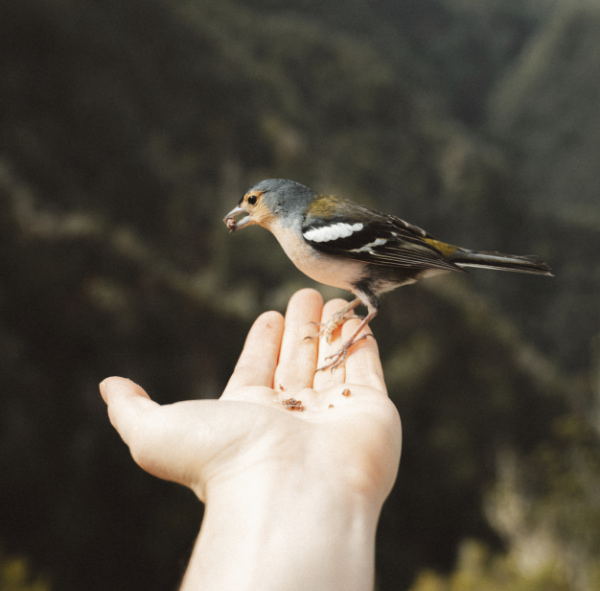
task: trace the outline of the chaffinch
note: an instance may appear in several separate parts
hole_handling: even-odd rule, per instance
[[[536,257],[508,255],[495,252],[474,251],[437,241],[425,231],[392,215],[385,214],[340,197],[322,195],[297,182],[280,179],[266,179],[255,185],[242,198],[237,206],[223,219],[231,232],[253,225],[263,226],[274,235],[291,261],[305,274],[316,281],[352,292],[356,298],[342,308],[318,334],[324,334],[329,341],[337,327],[347,319],[346,315],[361,303],[367,308],[367,314],[352,335],[319,371],[328,368],[334,369],[345,361],[351,347],[361,340],[360,333],[378,313],[380,294],[423,278],[450,271],[464,272],[463,267],[476,267],[552,276],[550,266]],[[244,213],[248,214],[237,222],[237,217]]]

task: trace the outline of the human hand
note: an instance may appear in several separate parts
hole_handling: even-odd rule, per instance
[[[376,343],[373,337],[361,340],[353,349],[345,364],[334,371],[315,372],[327,356],[339,348],[339,335],[329,345],[324,338],[306,339],[315,332],[315,323],[324,322],[344,304],[341,300],[333,300],[323,307],[320,295],[312,290],[301,290],[290,301],[285,320],[277,312],[267,312],[258,318],[251,329],[237,365],[220,399],[185,401],[162,406],[152,401],[141,387],[123,378],[109,378],[101,384],[102,395],[108,406],[111,421],[129,447],[136,462],[151,474],[189,486],[204,502],[212,482],[235,477],[256,465],[274,469],[279,473],[299,460],[310,465],[315,472],[327,472],[330,484],[338,478],[342,487],[360,490],[383,500],[394,483],[400,454],[400,425],[396,409],[387,396]],[[358,321],[349,319],[343,327],[343,333],[351,333]]]
[[[251,571],[265,590],[265,575],[277,582],[272,561],[260,571],[261,558],[271,550],[276,557],[287,550],[290,560],[282,559],[277,563],[281,583],[290,591],[297,580],[299,588],[366,589],[373,570],[372,559],[376,522],[382,505],[395,480],[400,456],[401,434],[398,412],[387,396],[377,346],[372,337],[359,341],[344,364],[332,372],[315,372],[325,358],[339,348],[339,342],[355,329],[358,320],[349,319],[329,345],[324,338],[306,339],[317,331],[315,323],[325,322],[345,303],[336,299],[323,306],[321,296],[313,290],[301,290],[291,298],[285,318],[273,311],[261,315],[252,326],[235,370],[220,399],[185,401],[162,406],[152,401],[140,387],[123,378],[109,378],[101,384],[102,397],[107,401],[110,420],[130,448],[134,460],[150,474],[189,486],[208,506],[196,552],[203,559],[192,560],[184,585],[186,589],[253,588]],[[317,538],[321,546],[328,542],[329,553],[314,550]],[[236,557],[235,567],[218,568],[231,562],[232,552]],[[347,549],[342,558],[331,552]],[[261,540],[254,544],[242,540]]]

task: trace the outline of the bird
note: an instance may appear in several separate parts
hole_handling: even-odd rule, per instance
[[[269,230],[275,237],[286,254],[299,270],[317,282],[352,292],[354,298],[331,318],[315,336],[324,335],[329,343],[336,329],[349,318],[348,314],[362,303],[368,312],[350,337],[335,354],[329,356],[318,370],[334,369],[344,363],[352,347],[367,335],[359,336],[362,330],[375,318],[380,308],[379,298],[382,294],[424,278],[447,272],[465,272],[465,267],[472,267],[553,276],[550,266],[535,256],[523,256],[471,250],[436,240],[424,230],[393,215],[380,212],[343,197],[321,194],[298,182],[285,179],[266,179],[251,187],[223,220],[230,232],[257,225]]]

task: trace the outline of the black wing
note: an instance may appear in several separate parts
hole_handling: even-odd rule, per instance
[[[461,269],[445,258],[441,251],[428,241],[437,243],[427,232],[394,216],[384,214],[349,201],[337,198],[335,207],[328,216],[324,216],[322,210],[317,210],[321,216],[307,215],[302,228],[304,238],[311,246],[320,251],[373,264],[393,267],[452,270],[456,271]]]

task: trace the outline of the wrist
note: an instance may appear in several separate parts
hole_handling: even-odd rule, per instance
[[[317,588],[330,590],[369,591],[373,586],[375,533],[381,504],[353,487],[333,485],[324,473],[318,478],[301,470],[263,473],[255,468],[248,477],[214,482],[206,489],[206,511],[200,534],[181,591],[229,589],[243,590],[256,589],[263,591]],[[340,482],[332,477],[331,482]]]

